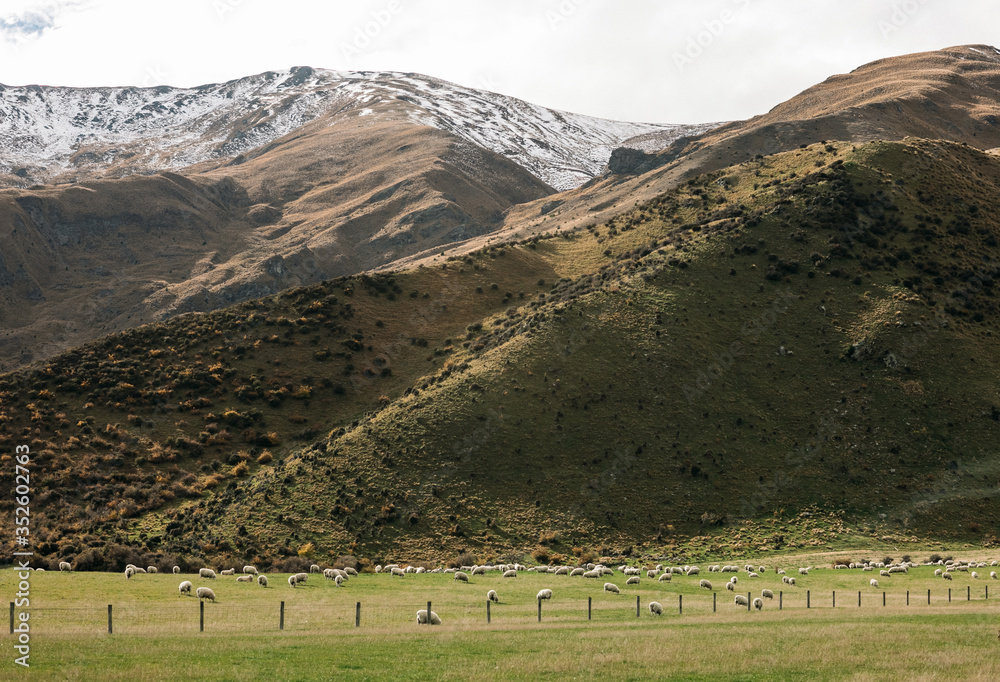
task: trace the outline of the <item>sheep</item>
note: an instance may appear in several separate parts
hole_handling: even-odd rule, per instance
[[[749,578],[759,578],[759,574],[755,572],[750,572],[748,575]]]
[[[710,591],[713,590],[713,586],[711,582],[710,581],[706,579],[701,579],[699,585],[702,589],[703,588],[710,590]]]
[[[874,568],[873,567],[869,565],[870,566],[864,566],[862,569],[862,571],[866,572],[870,572],[874,570]]]
[[[990,578],[994,580],[998,579],[997,572],[994,571],[990,573]]]
[[[517,571],[512,569],[513,570],[508,570],[503,573],[502,576],[504,578],[516,578],[517,576]]]
[[[733,584],[737,584],[738,582],[738,577],[736,576],[732,576],[729,582]]]
[[[499,603],[498,593],[494,590],[489,590],[487,594],[487,599],[492,602]]]
[[[598,571],[592,570],[593,571],[588,571],[583,574],[584,579],[585,578],[590,578],[595,579],[600,577],[600,573]]]
[[[147,573],[152,574],[158,573],[157,572],[157,568],[154,566],[148,566],[147,571]]]
[[[736,595],[734,601],[735,605],[744,607],[748,606],[748,601],[746,597],[742,595]]]
[[[870,585],[875,588],[878,588],[879,586],[878,580],[874,578],[873,577],[870,581]]]
[[[311,565],[309,569],[309,573],[320,573],[321,571],[320,567],[318,565],[314,564],[312,565]]]
[[[331,569],[327,568],[329,569],[324,569],[323,574],[325,579],[329,580],[333,580],[336,576],[335,572]]]
[[[570,572],[570,576],[572,577],[577,576],[583,576],[583,575],[588,572],[584,569],[582,568],[575,568]]]
[[[454,574],[454,580],[463,582],[468,583],[469,581],[469,576],[463,572],[459,571]]]
[[[268,578],[264,575],[257,575],[257,583],[260,587],[267,588],[268,586]]]
[[[799,568],[797,572],[801,575],[808,575],[810,569],[806,568]]]
[[[60,571],[72,571],[72,567],[70,563],[65,561],[61,561],[58,566]]]
[[[125,575],[126,579],[130,579],[135,575],[135,571],[133,567],[130,566],[125,569]]]
[[[253,581],[253,580],[252,576],[246,575],[244,576],[239,576],[236,578],[237,582],[241,582],[248,583]]]
[[[971,579],[973,579],[974,580],[979,578],[979,576],[977,572],[973,571],[971,574]]]
[[[385,571],[391,571],[391,569],[400,567],[397,565],[399,564],[390,564],[383,566],[382,570]]]
[[[626,581],[626,585],[639,585],[640,583],[640,577],[638,576],[630,576]]]
[[[135,573],[143,573],[143,574],[147,573],[146,569],[144,569],[140,567],[134,567],[133,569]]]
[[[175,565],[172,569],[173,574],[180,574],[181,570],[180,571],[180,567]]]
[[[486,575],[486,568],[482,566],[477,566],[472,569],[471,574],[472,576],[479,575]]]
[[[216,579],[216,575],[213,569],[205,568],[200,568],[199,571],[199,577],[207,579]]]
[[[243,567],[242,571],[244,574],[248,574],[257,575],[258,571],[253,565],[247,565]]]
[[[667,581],[667,582],[671,581],[672,575],[673,574],[669,572],[665,572],[659,576],[658,581]]]
[[[943,570],[941,569],[936,569],[934,572],[934,576],[936,577],[940,577],[943,573]]]
[[[792,586],[795,586],[796,584],[796,578],[790,576],[788,584]]]
[[[647,578],[653,578],[657,577],[659,571],[655,570],[647,570],[646,572]]]
[[[380,565],[376,565],[375,569],[375,573],[378,574],[382,572],[383,571],[383,567]]]
[[[231,568],[229,569],[225,569],[220,572],[220,575],[228,576],[229,575],[234,575],[235,573],[235,568]]]
[[[765,573],[766,571],[766,567],[764,566],[759,566],[758,568],[758,572],[761,573]]]
[[[727,582],[726,585],[726,589],[729,591],[735,592],[735,585],[731,582]]]
[[[788,584],[790,579],[787,575],[786,576],[782,576],[782,581],[784,584]]]
[[[395,567],[391,569],[390,575],[392,576],[405,577],[405,572],[397,567]]]
[[[889,571],[885,570],[880,570],[880,577],[890,577],[891,575]]]
[[[297,584],[297,582],[294,575],[288,577],[288,583],[291,587],[295,588]]]
[[[656,616],[662,615],[663,609],[661,604],[655,601],[649,602],[648,608],[651,614]]]
[[[761,611],[763,607],[763,600],[759,597],[753,599],[752,605],[756,611]]]
[[[417,624],[427,624],[428,620],[426,608],[418,611],[416,620]],[[430,616],[430,625],[441,625],[442,621],[436,612],[431,611]]]
[[[352,567],[346,567],[342,570],[349,576],[356,577],[358,574],[357,570]]]
[[[946,572],[942,574],[943,579],[951,581],[953,578],[952,574],[948,572]]]
[[[179,594],[182,595],[186,594],[190,595],[193,586],[190,581],[184,580],[179,585]]]
[[[334,580],[337,587],[341,587],[344,581],[344,577],[340,575],[336,575]]]
[[[760,595],[764,598],[771,599],[773,600],[774,596],[773,591],[769,589],[763,589]]]
[[[779,575],[786,575],[786,571],[783,569],[779,569],[775,572]]]
[[[303,572],[302,573],[298,573],[293,576],[297,583],[303,583],[307,581],[308,574]]]
[[[686,575],[698,575],[700,571],[700,570],[697,566],[693,566],[689,568],[688,568],[686,572]]]
[[[605,592],[611,592],[616,594],[620,594],[620,590],[616,584],[610,583],[605,583],[603,590]]]
[[[207,587],[197,587],[196,594],[200,600],[208,599],[215,603],[216,597],[214,591]]]
[[[541,589],[536,596],[536,600],[550,600],[552,597],[552,591],[549,589]]]

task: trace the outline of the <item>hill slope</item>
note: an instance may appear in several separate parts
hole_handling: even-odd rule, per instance
[[[914,533],[995,542],[1000,464],[994,446],[999,431],[996,297],[1000,161],[966,146],[910,139],[902,143],[814,146],[705,175],[592,231],[491,249],[433,268],[323,283],[204,315],[188,315],[103,340],[0,382],[2,447],[27,442],[35,453],[37,535],[46,557],[78,556],[85,565],[117,564],[129,551],[220,560],[278,561],[312,542],[318,555],[446,555],[466,547],[526,551],[542,541],[554,556],[583,546],[667,552],[695,534],[716,548],[824,544],[846,533],[864,537]],[[805,510],[834,516],[838,521],[802,533],[790,519]],[[771,520],[774,528],[763,536],[744,535],[741,522]]]

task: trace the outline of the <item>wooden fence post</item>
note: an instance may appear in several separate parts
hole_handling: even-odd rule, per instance
[[[971,601],[971,586],[967,586],[967,601]]]
[[[717,593],[713,593],[713,613],[717,612],[716,611],[717,599]]]
[[[683,595],[679,593],[679,615],[682,615],[683,611]]]
[[[432,624],[432,605],[431,601],[427,601],[427,624],[430,625]]]
[[[360,627],[361,611],[361,603],[359,600],[356,604],[355,627]]]
[[[908,589],[906,592],[906,605],[909,606],[910,602],[910,592]]]
[[[640,616],[640,597],[638,594],[636,597],[636,617],[639,618]]]
[[[538,622],[541,622],[542,612],[542,599],[538,597],[537,602],[537,616]]]
[[[835,608],[836,606],[836,592],[834,589],[832,592],[832,607]]]
[[[747,607],[748,613],[751,609],[751,592],[747,592]]]
[[[950,587],[948,590],[948,602],[951,603],[952,599],[952,590]]]
[[[858,593],[858,607],[860,608],[862,605],[862,594],[860,590]]]
[[[811,597],[810,592],[811,591],[807,590],[807,609],[812,607],[811,606]]]
[[[279,627],[279,631],[284,629],[284,622],[285,602],[281,600],[280,605]]]
[[[10,603],[10,634],[14,635],[15,617],[15,604],[12,600]]]
[[[592,619],[592,597],[588,597],[588,621]]]
[[[200,608],[200,632],[204,632],[204,600],[199,600]]]
[[[783,606],[783,591],[779,591],[779,610],[782,610]]]
[[[112,606],[110,603],[108,606],[108,634],[113,634],[112,611]]]
[[[487,598],[486,602],[486,606],[487,624],[490,624],[491,620],[491,600]]]

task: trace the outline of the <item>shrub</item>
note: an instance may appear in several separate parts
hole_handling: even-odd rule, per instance
[[[453,559],[448,562],[448,567],[455,568],[471,565],[477,565],[478,563],[477,557],[469,551],[464,551],[454,559]]]
[[[359,568],[359,560],[353,555],[344,555],[338,557],[333,567],[342,569],[349,567],[358,570]]]
[[[537,563],[542,564],[548,564],[550,560],[549,550],[545,547],[539,546],[532,552],[532,556]]]
[[[273,459],[273,455],[269,450],[265,450],[257,459],[258,464],[265,464],[270,463]]]
[[[232,474],[237,477],[242,477],[246,475],[249,471],[249,467],[245,461],[240,461],[232,470]]]

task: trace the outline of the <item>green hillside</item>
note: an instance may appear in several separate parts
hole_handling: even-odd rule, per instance
[[[28,371],[0,378],[0,449],[29,443],[34,455],[36,540],[48,558],[75,557],[86,565],[116,565],[131,555],[273,562],[296,555],[431,558],[470,548],[487,556],[534,551],[541,560],[586,553],[673,552],[695,546],[755,550],[825,544],[851,538],[916,536],[996,543],[1000,477],[996,278],[1000,161],[977,150],[948,142],[908,140],[900,143],[822,144],[756,160],[702,177],[602,225],[529,243],[499,246],[437,268],[334,281],[204,315],[190,315],[108,338]]]

